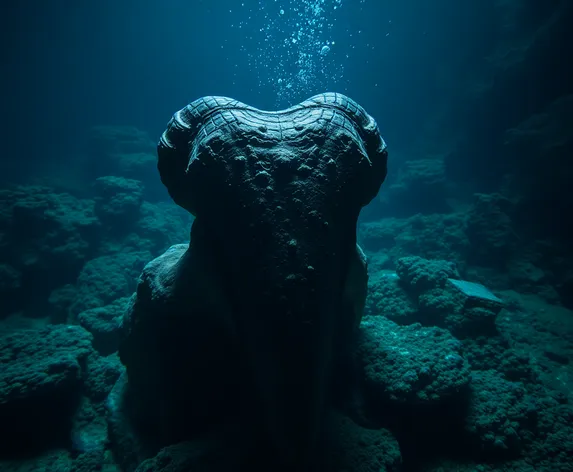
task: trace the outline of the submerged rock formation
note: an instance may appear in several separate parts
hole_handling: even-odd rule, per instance
[[[387,151],[374,120],[357,104],[341,94],[322,94],[281,112],[265,112],[225,97],[205,97],[175,113],[158,145],[158,166],[162,180],[174,201],[195,216],[189,245],[176,245],[146,266],[123,322],[120,356],[128,373],[109,400],[111,431],[133,437],[148,431],[147,450],[141,443],[129,449],[141,452],[132,460],[132,467],[159,447],[190,439],[211,437],[239,426],[243,440],[251,436],[257,448],[269,450],[264,464],[270,468],[302,471],[316,466],[321,455],[319,445],[330,442],[324,437],[329,407],[329,388],[335,366],[344,361],[357,331],[365,301],[367,285],[366,259],[356,243],[356,227],[359,211],[374,198],[386,176]],[[249,457],[240,460],[251,465]],[[126,420],[132,429],[127,433]]]

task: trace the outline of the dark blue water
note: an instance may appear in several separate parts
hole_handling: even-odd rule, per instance
[[[348,94],[360,103],[367,103],[369,111],[379,120],[385,136],[395,149],[405,148],[418,139],[425,122],[456,94],[461,80],[469,74],[501,32],[487,2],[473,2],[468,5],[449,0],[437,4],[391,1],[281,1],[220,1],[114,2],[106,0],[86,6],[61,2],[15,2],[4,7],[8,24],[3,45],[3,80],[7,79],[3,130],[10,139],[4,140],[14,150],[29,138],[30,126],[43,147],[28,154],[35,166],[53,165],[75,153],[86,129],[95,124],[132,124],[157,136],[174,110],[203,95],[226,95],[263,109],[284,108],[317,93],[330,90]],[[321,46],[334,42],[327,56],[321,55]]]

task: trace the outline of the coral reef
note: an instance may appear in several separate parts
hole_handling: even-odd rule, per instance
[[[2,455],[15,455],[55,445],[66,445],[69,422],[80,399],[80,389],[86,368],[87,358],[91,351],[91,335],[78,326],[59,325],[39,330],[23,330],[2,333],[0,344],[0,360],[2,367],[0,374],[0,421],[8,433],[1,445]]]
[[[462,355],[462,343],[457,340],[446,330],[439,328],[425,328],[415,324],[402,327],[380,316],[365,317],[360,327],[360,338],[356,354],[360,364],[364,370],[366,384],[372,391],[369,395],[381,402],[392,403],[423,404],[428,405],[446,402],[449,397],[462,394],[468,386],[470,379],[469,365]]]

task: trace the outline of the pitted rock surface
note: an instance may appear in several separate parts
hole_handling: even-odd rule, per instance
[[[386,176],[387,151],[374,120],[357,103],[340,94],[321,94],[284,111],[265,112],[226,97],[207,97],[196,101],[174,114],[158,145],[158,166],[162,180],[175,202],[195,215],[189,248],[174,264],[159,261],[147,279],[161,282],[143,288],[125,324],[126,339],[123,351],[130,383],[146,371],[144,366],[136,367],[138,351],[154,344],[145,342],[160,317],[163,334],[168,317],[200,317],[201,323],[226,318],[251,370],[263,425],[279,456],[288,458],[295,469],[307,461],[319,432],[335,357],[350,343],[363,312],[367,279],[365,258],[356,244],[356,224],[360,209],[374,198]],[[187,297],[193,280],[213,286],[200,292],[220,293],[218,304],[207,303],[204,296]],[[163,309],[148,307],[145,297],[162,305]],[[224,307],[224,313],[210,313],[216,306]]]
[[[300,104],[283,111],[271,112],[259,110],[227,97],[206,97],[195,101],[173,115],[158,145],[160,177],[175,201],[197,217],[203,207],[208,211],[210,202],[206,201],[202,183],[208,183],[194,177],[205,177],[219,171],[226,178],[212,188],[215,193],[224,189],[225,185],[234,183],[230,180],[246,178],[233,188],[233,192],[244,192],[245,204],[249,203],[247,190],[251,189],[254,193],[266,193],[269,198],[285,183],[315,178],[322,181],[322,187],[345,183],[343,175],[347,176],[351,166],[357,169],[359,165],[366,173],[353,176],[360,179],[360,190],[355,196],[365,205],[375,196],[386,175],[386,145],[380,136],[375,121],[355,102],[341,94],[330,93],[315,96]]]

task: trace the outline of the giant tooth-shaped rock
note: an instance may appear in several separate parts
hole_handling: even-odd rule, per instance
[[[149,373],[172,361],[165,353],[153,353],[169,341],[169,325],[174,330],[169,351],[184,355],[196,355],[185,343],[184,329],[194,330],[188,337],[195,339],[202,330],[208,336],[219,330],[250,371],[239,382],[252,383],[253,396],[251,417],[269,443],[278,464],[290,470],[305,470],[313,465],[313,456],[328,405],[328,390],[337,356],[351,343],[364,306],[367,278],[365,257],[356,243],[356,227],[359,211],[375,197],[387,173],[387,149],[374,120],[355,102],[340,94],[329,93],[316,96],[286,110],[274,112],[262,111],[226,97],[204,97],[175,113],[158,144],[158,170],[173,200],[195,216],[189,247],[182,253],[162,259],[169,265],[162,269],[160,261],[147,268],[132,306],[124,321],[124,341],[120,352],[131,384],[150,388]],[[163,373],[162,382],[171,383],[164,391],[176,391],[177,378],[169,380]],[[161,335],[163,344],[148,338]],[[194,372],[178,372],[182,376],[192,376]],[[146,356],[137,357],[142,349]]]

